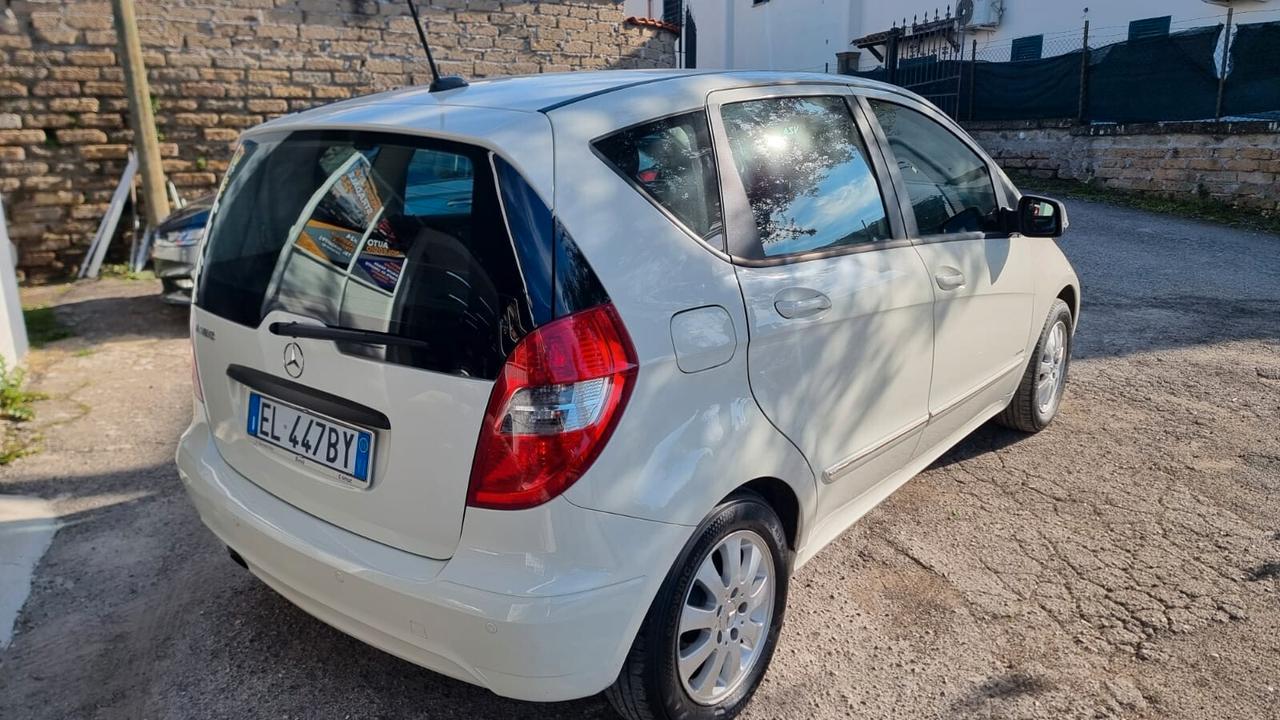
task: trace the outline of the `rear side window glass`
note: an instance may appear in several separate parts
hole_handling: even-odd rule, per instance
[[[839,96],[806,96],[763,99],[723,105],[721,111],[729,147],[753,214],[764,257],[775,257],[887,239],[892,237],[884,202],[870,162],[846,102]]]
[[[874,100],[868,100],[887,138],[903,179],[919,232],[923,236],[999,230],[997,199],[991,175],[983,159],[946,128],[923,114],[897,104]]]
[[[698,111],[651,122],[624,130],[597,141],[594,147],[623,177],[632,183],[657,204],[669,212],[697,236],[707,238],[721,232],[720,200],[709,131],[705,112]]]
[[[198,307],[236,323],[256,328],[270,312],[283,311],[334,326],[376,331],[426,341],[425,347],[340,344],[343,352],[450,374],[494,378],[510,350],[535,324],[528,285],[551,280],[523,277],[513,241],[505,228],[488,151],[472,146],[391,135],[332,131],[308,131],[244,141],[213,210],[197,294]]]

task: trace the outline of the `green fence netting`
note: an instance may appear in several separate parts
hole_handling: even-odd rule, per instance
[[[854,75],[899,84],[931,100],[960,120],[1009,120],[1080,119],[1090,122],[1143,122],[1211,120],[1218,116],[1219,68],[1224,26],[1219,24],[1153,37],[1142,38],[1030,60],[995,62],[973,59],[932,61],[915,57],[892,71],[882,67]],[[1222,117],[1280,117],[1280,21],[1239,25],[1231,38],[1229,72],[1223,84]],[[1082,62],[1086,52],[1085,93],[1081,95]]]
[[[1280,21],[1275,22],[1240,25],[1232,41],[1230,69],[1225,86],[1223,116],[1280,118]]]
[[[1161,37],[1153,37],[1113,44],[1091,51],[1085,118],[1092,121],[1115,122],[1143,122],[1212,119],[1215,114],[1218,80],[1214,55],[1222,25],[1189,30]]]
[[[966,98],[962,99],[961,118],[979,120],[1019,120],[1076,117],[1079,105],[1081,53],[1077,52],[1042,59],[1006,62],[979,62],[972,64],[972,86],[964,84]]]

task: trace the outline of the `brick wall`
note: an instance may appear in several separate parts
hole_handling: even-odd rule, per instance
[[[1180,123],[1081,126],[1022,123],[968,123],[969,131],[1006,169],[1046,178],[1059,178],[1095,182],[1111,188],[1214,200],[1268,214],[1280,212],[1280,122],[1248,122],[1234,123],[1190,122]]]
[[[282,114],[348,97],[429,81],[428,70],[406,4],[391,0],[135,0],[167,176],[187,198],[213,190],[240,130]],[[80,262],[121,173],[132,138],[109,3],[74,0],[6,0],[10,13],[0,14],[0,195],[6,204],[10,235],[19,248],[19,269],[26,279],[35,281],[69,275]],[[622,0],[419,0],[441,72],[469,78],[586,69],[673,66],[675,40],[669,32],[623,24]]]

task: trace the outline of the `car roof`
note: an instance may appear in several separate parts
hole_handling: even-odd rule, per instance
[[[355,98],[276,118],[243,133],[243,140],[279,132],[333,129],[399,133],[427,136],[487,147],[502,154],[550,202],[553,184],[553,120],[560,137],[588,140],[644,120],[701,107],[711,92],[759,86],[814,84],[850,86],[917,97],[901,88],[855,77],[814,73],[670,69],[642,70],[577,71],[479,80],[461,88],[437,92],[417,86]]]
[[[651,70],[617,70],[561,72],[477,80],[464,87],[452,90],[432,92],[426,86],[414,86],[353,99],[315,108],[293,116],[308,123],[323,123],[327,115],[354,107],[382,104],[392,105],[447,106],[495,109],[525,112],[551,112],[600,95],[663,83],[661,87],[648,88],[655,91],[671,90],[694,81],[702,88],[726,89],[774,84],[821,83],[883,89],[902,92],[901,88],[856,77],[815,73],[755,71],[655,69]]]

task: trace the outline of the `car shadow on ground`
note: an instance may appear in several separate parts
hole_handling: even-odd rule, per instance
[[[1027,438],[1028,434],[1004,427],[993,420],[982,425],[945,453],[930,465],[930,469],[942,468],[968,460],[977,456],[1006,448]]]
[[[61,322],[73,328],[76,335],[90,342],[104,342],[129,336],[157,339],[180,339],[188,336],[189,306],[166,304],[157,295],[147,294],[131,296],[95,298],[58,303],[55,307],[55,314]]]

